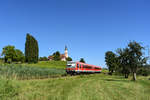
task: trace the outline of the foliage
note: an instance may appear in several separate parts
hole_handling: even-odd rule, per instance
[[[122,71],[120,72],[123,73],[125,76],[125,78],[128,78],[128,76],[131,72],[133,75],[133,80],[136,80],[136,75],[137,69],[138,69],[144,65],[145,63],[146,65],[147,58],[143,56],[143,53],[144,47],[143,47],[138,43],[134,41],[130,42],[129,42],[128,46],[126,48],[122,49],[118,48],[120,49],[117,49],[117,54],[119,55],[117,55],[114,53],[110,51],[106,52],[105,57],[105,61],[107,65],[109,68],[110,71],[112,67],[112,69],[115,69],[116,68],[116,71],[118,72]],[[115,67],[116,65],[117,67]]]
[[[25,50],[25,58],[26,62],[31,63],[37,63],[38,61],[39,52],[38,43],[36,39],[32,36],[29,34],[28,33],[26,37]]]
[[[118,63],[119,67],[118,69],[120,69],[122,74],[124,74],[125,78],[129,78],[128,77],[130,73],[130,70],[129,65],[130,67],[129,56],[130,56],[129,53],[129,49],[127,48],[123,49],[119,49],[117,50],[118,56],[119,65]]]
[[[144,65],[142,64],[146,64],[146,58],[143,57],[142,49],[143,51],[144,47],[143,47],[138,43],[134,41],[132,42],[131,42],[128,44],[129,52],[128,51],[129,55],[129,60],[131,72],[133,73],[133,80],[136,80],[136,73],[138,68],[142,66]]]
[[[7,45],[9,46],[6,46],[3,48],[2,55],[4,55],[5,64],[6,62],[10,63],[15,61],[16,62],[20,62],[18,61],[23,62],[24,62],[24,54],[22,53],[23,52],[18,49],[15,49],[15,46]]]
[[[40,56],[39,61],[48,61],[48,58],[46,57],[41,57]]]
[[[53,53],[53,60],[56,61],[60,61],[61,60],[60,56],[60,52],[59,51],[55,51],[57,52]]]
[[[21,53],[23,52],[18,49],[16,49],[15,52],[16,56],[15,54],[14,61],[19,62],[19,61],[23,63],[25,59],[25,57],[23,53]]]
[[[116,55],[116,54],[111,51],[109,51],[105,53],[105,61],[111,75],[113,73],[118,65],[117,61],[118,59]]]
[[[142,67],[138,68],[137,74],[140,75],[146,76],[150,75],[150,65],[145,65]]]
[[[69,57],[65,59],[68,61],[72,61],[72,59],[73,58]]]
[[[84,59],[85,58],[81,58],[79,62],[86,63]]]
[[[4,56],[5,62],[7,62],[9,58],[12,62],[13,61],[15,56],[16,56],[15,51],[15,47],[10,45],[4,47],[2,52],[2,56]]]

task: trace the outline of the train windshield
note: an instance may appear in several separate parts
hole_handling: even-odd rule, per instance
[[[76,62],[67,62],[67,68],[75,68],[76,66]]]

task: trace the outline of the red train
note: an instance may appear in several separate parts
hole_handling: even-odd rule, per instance
[[[69,61],[67,62],[67,66],[66,70],[67,74],[74,74],[87,73],[100,73],[102,69],[101,68],[100,66],[91,65],[79,62],[75,62]]]

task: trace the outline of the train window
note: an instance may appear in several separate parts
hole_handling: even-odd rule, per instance
[[[100,71],[100,68],[95,67],[95,69],[99,69]]]
[[[80,63],[80,67],[81,69],[81,65]]]
[[[77,68],[79,68],[79,64],[77,64]]]

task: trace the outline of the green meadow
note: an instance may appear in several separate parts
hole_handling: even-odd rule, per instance
[[[106,75],[101,73],[101,74],[82,75],[74,76],[70,76],[54,78],[45,79],[25,80],[7,80],[2,78],[0,84],[0,98],[10,100],[150,100],[150,80],[147,79],[150,77],[144,77],[140,76],[136,82],[131,81],[131,78],[127,79],[125,79],[121,76],[112,76]]]

